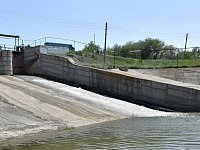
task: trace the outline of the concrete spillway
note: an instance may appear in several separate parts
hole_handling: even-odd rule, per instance
[[[178,116],[183,114],[164,112],[154,110],[126,102],[116,99],[106,97],[78,88],[36,77],[30,76],[0,76],[0,145],[9,144],[14,137],[22,137],[40,132],[57,130],[69,127],[76,127],[124,118],[133,117]],[[10,139],[8,143],[7,139]],[[27,139],[23,139],[23,141]]]

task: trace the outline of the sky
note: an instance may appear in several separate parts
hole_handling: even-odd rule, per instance
[[[190,47],[200,46],[200,0],[0,0],[0,34],[6,34],[19,35],[21,40],[26,44],[30,44],[34,45],[36,40],[36,44],[43,44],[45,36],[47,42],[55,42],[73,44],[74,46],[74,41],[79,41],[75,43],[75,48],[78,50],[82,49],[85,45],[91,41],[103,48],[104,46],[105,23],[108,22],[107,41],[107,46],[111,47],[115,44],[122,45],[129,41],[136,42],[139,40],[143,40],[147,38],[157,38],[165,42],[165,44],[172,45],[176,47],[183,48],[185,44],[186,33],[188,33],[188,42],[187,46]],[[6,39],[0,38],[0,45],[6,45],[11,46],[15,43],[13,39]],[[43,38],[40,40],[37,39]]]

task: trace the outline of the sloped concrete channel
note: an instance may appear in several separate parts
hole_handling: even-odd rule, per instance
[[[36,81],[45,80],[41,78],[30,76],[17,76],[19,77],[3,75],[5,76],[0,76],[0,89],[1,87],[0,96],[0,144],[1,146],[10,144],[10,142],[15,142],[15,138],[19,137],[21,138],[28,135],[34,135],[39,132],[52,131],[58,130],[62,130],[66,128],[77,127],[97,123],[123,118],[128,116],[124,116],[123,113],[113,111],[96,104],[75,98],[64,92],[57,89],[58,84],[50,83],[53,85],[50,87],[48,86],[44,86],[44,84],[40,84]],[[53,86],[56,88],[51,87]]]

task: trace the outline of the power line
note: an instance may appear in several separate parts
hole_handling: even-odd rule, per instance
[[[38,15],[29,14],[20,12],[13,11],[2,9],[0,9],[0,18],[2,18],[2,21],[5,17],[8,20],[24,22],[28,22],[31,23],[35,22],[37,24],[44,24],[48,23],[48,25],[50,24],[64,26],[72,26],[74,28],[93,28],[100,28],[101,26],[101,24],[97,23],[83,21],[73,20],[68,20],[60,18],[49,17]]]
[[[144,32],[130,29],[114,25],[113,26],[112,24],[110,29],[116,31],[124,32],[133,34],[148,35],[154,35],[168,37],[170,37],[177,36],[175,37],[180,36],[184,36],[185,34],[186,33],[181,33],[173,34],[175,33],[170,34],[162,33],[158,33]]]
[[[47,25],[48,23],[48,27],[50,25],[64,26],[62,27],[70,26],[73,28],[77,28],[84,29],[82,28],[94,29],[98,29],[102,28],[102,24],[100,23],[88,22],[86,21],[68,20],[60,18],[48,17],[40,15],[36,15],[20,12],[13,11],[4,9],[0,9],[0,18],[3,18],[0,20],[4,20],[5,17],[7,21],[8,20],[22,22],[32,23],[35,22],[36,24],[43,25]],[[111,27],[110,30],[111,33],[113,29],[114,32],[119,32],[129,34],[145,35],[152,36],[167,37],[171,37],[184,36],[184,33],[170,34],[162,33],[158,33],[144,32],[130,29],[126,28],[111,24],[110,27]]]
[[[189,37],[192,39],[200,39],[200,37]]]
[[[5,22],[5,20],[10,21],[15,21],[25,23],[34,23],[38,25],[42,25],[49,26],[49,25],[54,26],[58,26],[75,28],[80,29],[98,29],[103,30],[102,25],[101,23],[92,22],[86,21],[74,20],[59,18],[50,17],[39,15],[34,14],[30,14],[22,12],[15,11],[3,9],[0,8],[0,22]],[[114,34],[121,33],[127,35],[134,36],[134,38],[137,37],[143,37],[147,38],[148,37],[165,38],[165,39],[166,41],[167,39],[166,38],[169,38],[168,40],[185,40],[183,38],[185,37],[185,33],[158,33],[146,32],[130,29],[118,26],[118,25],[109,24],[109,36]],[[191,37],[193,36],[189,37],[192,39],[199,39],[200,37]],[[82,42],[77,41],[73,41],[82,44],[87,44]],[[68,39],[69,41],[71,40],[69,39]]]

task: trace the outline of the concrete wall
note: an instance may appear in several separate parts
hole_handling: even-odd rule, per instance
[[[47,46],[40,46],[40,49],[41,53],[48,54],[58,54],[56,55],[61,54],[67,54],[65,53],[69,52],[69,48],[67,47],[61,47]]]
[[[152,107],[163,109],[168,109],[178,111],[186,111],[195,112],[200,111],[200,86],[187,85],[174,82],[156,81],[156,80],[130,76],[97,69],[80,66],[72,63],[69,59],[62,57],[48,55],[40,53],[39,54],[40,48],[38,47],[25,51],[25,62],[30,65],[27,68],[27,74],[37,74],[45,77],[49,77],[53,79],[59,80],[63,82],[77,85],[91,90],[99,93],[104,94],[134,103],[141,104]],[[35,63],[29,63],[33,61]]]
[[[12,62],[13,74],[16,74],[14,75],[19,74],[22,75],[20,74],[25,74],[24,60],[24,56],[23,52],[19,52],[13,51],[13,57]]]
[[[4,51],[0,51],[0,74],[7,75],[11,75],[13,74],[12,63],[12,51],[2,50]]]
[[[31,74],[40,74],[40,69],[41,71],[40,64],[40,58],[39,60],[40,54],[40,46],[36,46],[38,47],[33,47],[25,49],[24,54],[24,65],[26,73]]]

